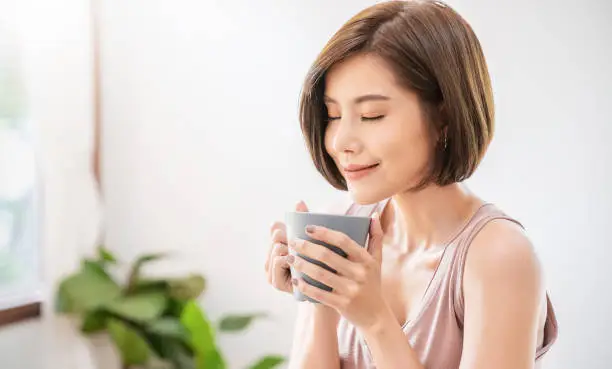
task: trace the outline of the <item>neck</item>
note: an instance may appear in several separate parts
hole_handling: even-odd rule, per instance
[[[471,194],[467,188],[459,184],[453,184],[445,187],[431,186],[417,192],[405,192],[394,195],[383,213],[382,224],[386,235],[392,237],[394,245],[407,252],[419,248],[429,248],[433,246],[445,244],[459,229],[482,203],[480,199]]]

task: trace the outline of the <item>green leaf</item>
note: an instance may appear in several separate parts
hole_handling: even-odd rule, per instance
[[[149,293],[155,292],[162,293],[167,293],[169,289],[167,280],[159,279],[141,279],[134,283],[136,284],[133,287],[132,294]]]
[[[149,346],[142,336],[138,332],[119,320],[113,319],[109,319],[108,324],[108,329],[110,336],[114,342],[121,356],[124,365],[142,365],[146,363],[151,355],[151,350]]]
[[[254,313],[256,314],[242,315],[228,315],[222,319],[219,325],[219,330],[227,332],[233,332],[240,331],[246,329],[255,319],[267,316],[265,313]]]
[[[134,277],[140,277],[140,272],[143,265],[149,262],[157,260],[165,257],[168,255],[165,253],[154,253],[152,254],[146,254],[141,256],[133,263],[132,268],[131,275]]]
[[[100,275],[102,277],[107,279],[112,280],[112,278],[105,268],[103,263],[104,262],[85,259],[81,262],[82,271],[88,272],[89,273],[96,273]]]
[[[184,328],[179,320],[175,318],[166,317],[152,322],[147,326],[147,331],[154,334],[167,337],[172,337],[180,339],[189,342],[189,338],[187,330]]]
[[[141,265],[145,263],[167,257],[169,255],[166,253],[153,253],[151,254],[146,254],[141,256],[136,260],[135,264],[137,264]]]
[[[270,355],[263,358],[248,368],[251,369],[270,369],[275,367],[285,362],[285,358],[281,356],[274,355]]]
[[[56,310],[61,313],[82,313],[99,308],[120,296],[121,292],[119,285],[115,282],[104,272],[93,263],[85,262],[81,271],[67,278],[61,282],[58,291],[56,301]]]
[[[173,357],[171,361],[175,365],[176,369],[196,369],[196,362],[189,352],[183,350],[179,350]]]
[[[178,367],[169,360],[167,360],[161,359],[154,356],[150,358],[145,367],[147,369],[182,369],[184,368]]]
[[[182,314],[183,310],[185,306],[189,301],[178,300],[171,298],[170,298],[168,302],[168,305],[166,310],[166,314],[170,316],[180,318]]]
[[[189,276],[184,278],[179,278],[168,280],[169,292],[170,296],[176,299],[181,300],[190,300],[198,298],[202,293],[205,289],[206,285],[206,281],[204,277],[196,274],[193,274]]]
[[[216,345],[214,331],[210,323],[203,312],[195,301],[189,301],[183,310],[180,321],[189,333],[191,346],[196,354],[196,369],[225,369],[226,365]]]
[[[112,264],[116,264],[117,262],[117,258],[107,249],[103,246],[99,246],[98,249],[98,256],[100,260],[100,261],[107,262]]]
[[[106,307],[109,311],[129,320],[140,322],[147,322],[158,318],[162,315],[167,303],[166,297],[161,293],[148,293],[150,294],[145,294],[122,297],[113,301]]]
[[[195,358],[189,344],[180,339],[169,336],[165,336],[159,335],[149,330],[145,330],[145,337],[150,346],[158,357],[171,362],[175,365],[176,369],[195,369]]]
[[[99,310],[95,310],[85,314],[82,324],[81,329],[82,333],[92,333],[101,331],[106,328],[106,323],[108,316],[105,311]]]
[[[166,253],[155,253],[151,254],[146,254],[139,257],[133,264],[131,270],[129,274],[127,286],[127,293],[133,293],[138,282],[139,282],[141,275],[141,270],[143,265],[148,262],[152,261],[157,260],[166,256]]]

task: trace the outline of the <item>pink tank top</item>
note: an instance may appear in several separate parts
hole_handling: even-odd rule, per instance
[[[509,217],[492,204],[484,204],[471,218],[447,246],[423,297],[421,310],[413,320],[406,322],[402,328],[411,346],[416,352],[425,369],[458,369],[460,363],[463,339],[463,298],[461,285],[463,268],[470,243],[479,231],[490,221],[496,219],[504,219],[521,224]],[[341,317],[338,327],[339,350],[342,369],[376,369],[375,365],[364,340],[354,326]],[[547,294],[547,315],[543,335],[543,342],[536,349],[536,362],[546,353],[557,338],[557,322],[553,308]],[[381,212],[388,199],[380,203],[366,206],[352,205],[347,212],[347,214],[369,216],[375,211]]]

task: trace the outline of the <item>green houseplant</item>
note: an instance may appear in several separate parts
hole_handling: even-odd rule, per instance
[[[148,278],[143,275],[142,268],[145,264],[162,258],[165,254],[154,254],[144,255],[135,260],[130,267],[125,283],[119,284],[110,270],[118,264],[117,259],[105,247],[99,246],[96,258],[82,260],[80,270],[62,280],[57,290],[56,311],[78,317],[81,331],[85,334],[107,332],[120,356],[124,368],[222,369],[226,369],[226,363],[216,342],[215,331],[236,332],[247,328],[253,320],[266,314],[227,315],[216,325],[211,323],[196,301],[205,289],[205,280],[202,275],[192,274],[178,278]],[[257,360],[249,369],[267,369],[276,367],[285,360],[280,356],[270,355]]]

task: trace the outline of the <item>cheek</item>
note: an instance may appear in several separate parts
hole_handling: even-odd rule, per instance
[[[324,139],[324,147],[328,154],[332,156],[333,157],[335,157],[334,146],[333,148],[333,143],[335,132],[335,128],[333,124],[328,124],[328,125],[325,130]]]
[[[430,158],[431,147],[428,136],[418,123],[411,125],[409,124],[397,125],[396,129],[387,131],[388,138],[387,144],[383,146],[389,163],[391,169],[403,174],[399,176],[404,178],[419,175],[423,168],[427,166]]]

